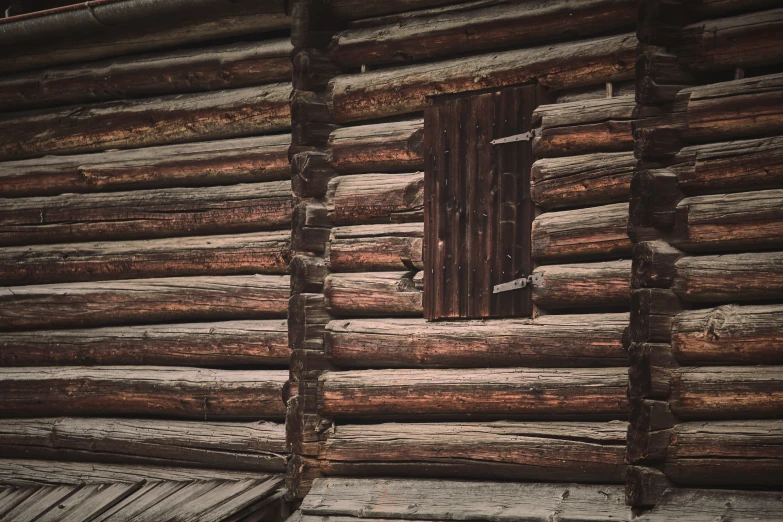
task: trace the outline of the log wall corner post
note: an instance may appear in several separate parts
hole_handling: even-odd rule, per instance
[[[328,429],[331,422],[318,416],[316,408],[316,387],[318,376],[329,367],[324,352],[324,329],[330,318],[324,304],[323,287],[328,271],[324,256],[331,229],[325,201],[328,183],[336,175],[327,158],[326,141],[330,133],[338,127],[332,123],[327,103],[327,83],[340,70],[332,63],[326,51],[335,30],[336,17],[332,16],[326,0],[293,0],[291,5],[292,31],[293,94],[291,100],[292,138],[290,151],[294,208],[292,222],[291,296],[289,303],[289,345],[292,350],[286,424],[286,443],[292,454],[286,478],[287,499],[295,501],[303,498],[314,478],[319,476],[316,465],[317,445],[321,433]]]

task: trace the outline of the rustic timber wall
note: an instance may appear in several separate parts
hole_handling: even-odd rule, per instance
[[[676,519],[686,512],[697,518],[755,518],[779,521],[783,515],[779,502],[783,467],[780,449],[783,431],[783,369],[781,355],[783,332],[783,189],[781,161],[783,122],[783,37],[783,10],[768,2],[679,3],[649,2],[640,12],[639,37],[643,44],[637,66],[637,110],[640,118],[635,125],[635,151],[639,162],[633,176],[629,231],[634,241],[632,303],[629,351],[632,363],[629,386],[632,408],[628,441],[627,503],[640,508],[654,508],[639,520],[658,521]]]
[[[245,476],[284,472],[287,464],[282,393],[288,376],[289,350],[286,321],[289,290],[291,198],[289,165],[291,69],[288,15],[282,2],[224,2],[211,11],[176,12],[171,18],[153,19],[142,33],[119,24],[108,31],[96,23],[76,41],[39,31],[13,46],[14,19],[3,22],[3,74],[0,84],[0,320],[0,454],[5,465],[48,470],[48,481],[58,481],[59,460],[250,471]],[[137,467],[133,473],[143,477],[174,476],[173,472]],[[202,469],[179,472],[192,478],[215,475]],[[123,468],[112,467],[106,477],[121,476]]]
[[[288,441],[294,454],[288,476],[289,496],[301,499],[320,476],[320,493],[353,485],[374,499],[373,481],[353,483],[345,477],[417,477],[584,483],[587,509],[599,517],[630,519],[630,511],[613,494],[624,482],[627,356],[621,339],[628,323],[631,243],[626,231],[629,190],[634,165],[632,132],[636,2],[599,0],[579,3],[553,2],[534,6],[525,2],[331,2],[328,7],[307,0],[294,4],[294,74],[292,187],[298,200],[294,213],[291,314],[292,370],[298,395],[289,400]],[[538,109],[534,123],[543,130],[535,145],[534,200],[542,212],[534,225],[533,251],[545,284],[534,289],[537,318],[427,323],[422,316],[423,166],[423,110],[430,95],[490,89],[535,81],[547,87],[552,103]],[[302,509],[308,515],[373,513],[369,507],[344,513],[319,497]],[[439,487],[456,495],[457,482],[445,481]],[[547,492],[567,499],[569,486]],[[400,488],[419,488],[402,480]]]

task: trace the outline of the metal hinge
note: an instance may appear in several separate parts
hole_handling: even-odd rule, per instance
[[[528,141],[535,137],[539,137],[541,134],[541,128],[537,128],[527,132],[493,140],[490,143],[493,145],[516,142],[521,141]]]
[[[541,284],[543,281],[543,276],[540,274],[535,274],[521,278],[505,283],[493,286],[493,294],[524,288],[529,285],[534,286]]]

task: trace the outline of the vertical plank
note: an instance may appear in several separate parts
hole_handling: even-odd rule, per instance
[[[434,247],[437,243],[436,217],[437,213],[437,196],[435,188],[435,171],[437,167],[435,160],[435,149],[437,142],[437,125],[439,118],[439,106],[432,103],[425,108],[424,117],[424,133],[423,142],[425,175],[424,180],[424,193],[425,197],[424,214],[425,225],[423,243],[423,257],[425,268],[423,280],[424,284],[423,307],[425,319],[432,320],[437,318],[434,294],[434,290],[439,283],[434,276]]]

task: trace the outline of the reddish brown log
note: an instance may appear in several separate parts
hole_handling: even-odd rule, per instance
[[[332,229],[330,241],[327,245],[325,256],[329,267],[333,272],[375,271],[413,269],[423,269],[422,248],[424,225],[420,223],[413,224],[385,225],[367,225],[340,227]]]
[[[419,316],[423,314],[421,285],[422,273],[404,272],[372,272],[368,273],[342,274],[332,274],[327,277],[324,284],[324,296],[326,300],[326,306],[330,313],[338,317],[369,316]]]
[[[621,260],[608,262],[541,266],[535,269],[533,274],[541,276],[541,282],[533,286],[533,301],[539,308],[551,310],[581,308],[588,309],[611,307],[628,310],[630,306],[630,298],[631,260]]]
[[[329,218],[333,224],[388,223],[418,221],[423,220],[424,174],[419,172],[408,174],[369,174],[350,176],[340,176],[330,181],[327,195]]]
[[[423,119],[338,128],[329,137],[328,145],[330,165],[339,173],[357,173],[409,171],[423,168]]]

